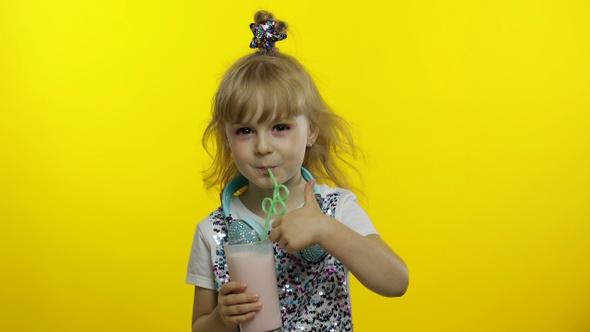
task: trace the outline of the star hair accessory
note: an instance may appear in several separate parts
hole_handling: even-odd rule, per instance
[[[264,49],[268,52],[273,52],[275,49],[275,45],[276,41],[280,41],[286,39],[287,36],[285,32],[281,32],[277,26],[277,22],[273,20],[269,20],[259,24],[253,23],[250,24],[250,28],[254,35],[254,36],[250,44],[250,48]]]

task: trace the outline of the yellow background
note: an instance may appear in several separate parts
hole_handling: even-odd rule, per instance
[[[298,58],[311,70],[327,101],[356,127],[358,143],[366,150],[362,201],[385,240],[406,260],[411,272],[411,285],[404,298],[382,298],[353,283],[353,309],[357,331],[590,331],[590,64],[590,6],[588,0],[514,1],[274,1],[2,0],[0,8],[0,331],[189,331],[193,288],[183,282],[195,224],[218,205],[216,193],[205,194],[199,173],[209,161],[199,143],[218,78],[235,59],[249,52],[251,18],[256,9],[266,8],[291,24],[290,36],[278,47]]]

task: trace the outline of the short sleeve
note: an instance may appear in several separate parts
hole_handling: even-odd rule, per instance
[[[360,234],[364,236],[372,234],[378,234],[378,233],[366,211],[359,205],[355,194],[347,190],[341,189],[341,196],[336,213],[336,218],[346,225]]]
[[[208,218],[198,224],[195,233],[192,246],[187,270],[186,283],[209,289],[214,289],[214,277],[212,268],[211,247],[211,243],[207,239],[206,234],[212,234],[207,230],[208,222]]]

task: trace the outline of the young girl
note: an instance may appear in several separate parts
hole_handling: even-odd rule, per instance
[[[220,207],[197,225],[188,268],[187,283],[195,285],[192,331],[237,331],[239,324],[252,319],[264,304],[259,302],[259,294],[248,292],[247,285],[229,279],[223,247],[228,237],[227,215],[252,218],[262,226],[266,220],[260,204],[264,198],[272,196],[274,185],[269,173],[288,188],[290,195],[286,202],[286,214],[274,218],[268,239],[273,240],[282,318],[283,331],[352,331],[351,308],[348,277],[349,270],[368,289],[385,296],[402,296],[408,287],[408,272],[404,263],[378,235],[370,219],[357,202],[355,195],[348,190],[347,173],[340,165],[347,165],[344,157],[354,155],[355,147],[346,122],[330,110],[323,100],[309,74],[296,59],[275,49],[275,42],[286,38],[286,24],[273,18],[271,13],[259,11],[250,27],[255,36],[250,46],[258,51],[238,60],[226,73],[215,96],[212,119],[204,134],[203,143],[215,161],[204,177],[207,187],[221,190],[235,177],[241,174],[247,181],[247,186],[229,199],[229,212]],[[310,260],[296,253],[317,244],[323,254]],[[331,183],[335,186],[315,185],[315,180],[303,176],[307,169],[319,182]]]

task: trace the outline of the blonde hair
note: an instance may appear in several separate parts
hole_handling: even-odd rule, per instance
[[[287,119],[299,115],[305,115],[312,125],[320,129],[314,145],[306,149],[303,167],[307,168],[319,182],[333,184],[339,187],[351,189],[348,175],[343,166],[359,174],[350,159],[356,159],[358,150],[354,142],[349,125],[343,118],[332,111],[322,98],[314,82],[307,71],[294,57],[276,51],[271,53],[265,52],[257,52],[243,57],[230,67],[223,77],[214,98],[212,112],[212,118],[203,135],[202,144],[213,160],[211,166],[203,172],[203,179],[207,190],[216,187],[221,191],[230,180],[239,173],[233,161],[232,155],[226,145],[225,128],[226,123],[242,122],[251,118],[258,110],[262,110],[259,122],[274,118]]]

